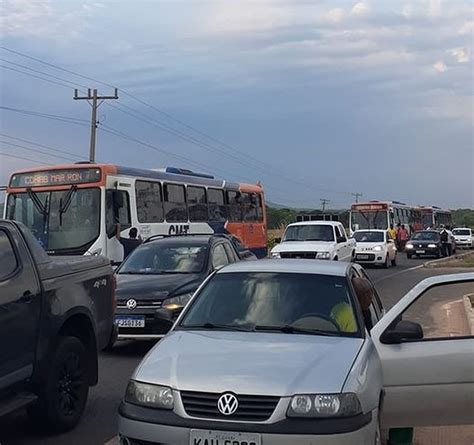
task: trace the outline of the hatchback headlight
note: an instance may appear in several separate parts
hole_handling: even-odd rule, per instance
[[[143,383],[131,380],[126,388],[125,401],[133,404],[155,408],[158,408],[172,410],[174,406],[174,398],[172,389],[168,387]]]
[[[343,394],[328,394],[306,395],[296,395],[292,397],[287,413],[287,417],[317,417],[321,418],[334,417],[343,417],[354,416],[362,412],[360,402],[356,394],[352,393],[347,393]]]
[[[414,245],[413,247],[413,244],[409,243],[407,244],[406,244],[405,248],[408,249],[413,249]]]
[[[190,300],[193,294],[194,293],[187,293],[181,295],[164,300],[163,305],[162,307],[169,310],[173,310],[182,309]]]
[[[271,256],[273,258],[281,258],[281,257],[280,253],[276,252],[273,253],[272,251]]]
[[[383,247],[379,245],[378,245],[374,247],[373,250],[374,251],[379,252],[383,250]]]
[[[330,259],[331,254],[330,253],[329,251],[321,251],[316,253],[316,259]]]
[[[428,246],[426,247],[431,248],[435,248],[438,246],[435,244],[428,244]]]

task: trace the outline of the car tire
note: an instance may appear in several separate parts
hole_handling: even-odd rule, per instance
[[[395,255],[393,260],[391,260],[391,265],[393,266],[397,266],[397,255]]]
[[[387,253],[383,267],[386,269],[388,269],[390,266],[389,256]]]
[[[87,375],[87,355],[83,343],[75,337],[66,336],[59,338],[54,354],[51,359],[47,378],[39,392],[39,400],[28,409],[29,416],[40,426],[55,432],[65,432],[76,426],[80,419],[85,407],[89,390]]]
[[[412,254],[408,254],[407,252],[407,258],[410,259],[412,258]]]

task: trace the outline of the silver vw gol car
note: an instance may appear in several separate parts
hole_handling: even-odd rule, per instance
[[[474,282],[474,273],[431,278],[419,284],[385,314],[374,289],[361,267],[355,264],[312,260],[263,260],[256,262],[243,262],[225,267],[207,279],[194,295],[168,335],[156,345],[144,359],[133,375],[119,410],[119,435],[121,444],[134,445],[170,444],[177,445],[367,445],[381,444],[380,425],[385,427],[472,423],[474,374],[474,339],[470,337],[424,341],[422,326],[402,318],[404,311],[425,294],[427,289],[451,282],[458,282],[471,288]]]

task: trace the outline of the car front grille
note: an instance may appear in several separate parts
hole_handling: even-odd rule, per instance
[[[231,415],[225,415],[220,412],[218,408],[218,401],[222,394],[218,393],[211,393],[182,391],[181,397],[185,411],[189,416],[201,418],[214,419],[233,421],[264,421],[269,419],[273,413],[279,401],[279,397],[265,396],[241,395],[236,395],[238,402],[238,407],[235,413]]]
[[[280,254],[281,258],[288,259],[288,258],[295,259],[315,259],[316,257],[316,252],[286,252]]]
[[[127,299],[120,299],[117,304],[117,307],[123,309],[128,309],[132,312],[134,310],[142,308],[156,309],[161,308],[162,304],[162,301],[156,301],[148,299],[135,299],[131,297]],[[127,302],[130,300],[134,300],[136,301],[136,305],[133,309],[129,309],[127,306]]]

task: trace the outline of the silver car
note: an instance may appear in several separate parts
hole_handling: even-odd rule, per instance
[[[119,436],[122,444],[225,445],[368,445],[381,443],[380,425],[387,427],[471,423],[474,406],[474,373],[474,337],[424,341],[422,328],[417,323],[401,319],[401,314],[431,288],[444,283],[474,283],[474,273],[429,278],[418,285],[385,315],[376,293],[362,268],[356,264],[310,260],[263,260],[255,262],[242,262],[224,268],[212,276],[200,287],[167,336],[146,356],[133,375],[119,410]]]

